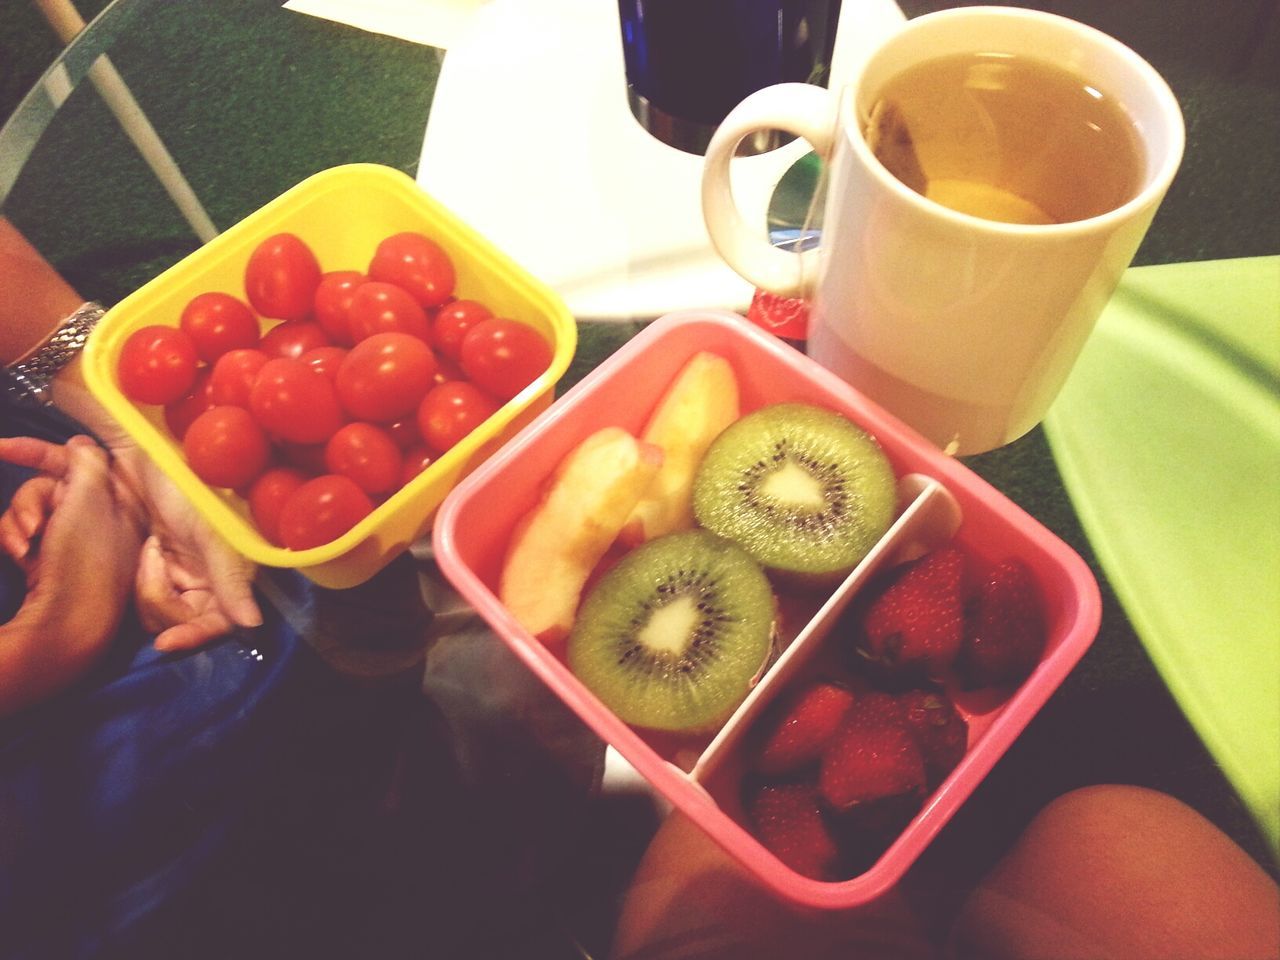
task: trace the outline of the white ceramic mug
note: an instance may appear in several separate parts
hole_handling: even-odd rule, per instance
[[[965,455],[992,449],[1022,436],[1042,419],[1121,276],[1128,267],[1181,161],[1185,137],[1181,112],[1169,87],[1147,62],[1111,37],[1069,19],[1020,8],[973,7],[948,10],[911,20],[872,51],[847,87],[836,92],[805,84],[780,84],[751,94],[718,127],[706,154],[702,188],[703,212],[713,244],[731,267],[755,285],[785,295],[811,298],[808,353],[944,449]],[[960,213],[927,199],[894,177],[871,152],[859,125],[889,79],[917,63],[954,54],[992,52],[1047,61],[1067,69],[1114,97],[1129,115],[1145,154],[1135,194],[1113,210],[1074,222],[1029,225],[998,222]],[[763,228],[748,228],[734,203],[728,170],[737,142],[763,128],[778,128],[806,139],[827,163],[827,190],[820,246],[799,254],[770,247]]]

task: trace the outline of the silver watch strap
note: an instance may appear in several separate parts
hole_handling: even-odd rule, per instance
[[[21,362],[6,368],[5,389],[14,400],[48,406],[52,402],[52,380],[83,348],[92,330],[105,312],[105,308],[95,302],[86,302],[62,322],[52,336],[32,354]]]

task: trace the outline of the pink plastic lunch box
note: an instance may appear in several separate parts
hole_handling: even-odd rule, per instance
[[[831,909],[854,906],[875,898],[899,879],[980,782],[1083,655],[1096,634],[1100,619],[1099,589],[1085,562],[1066,544],[962,464],[950,458],[820,365],[731,312],[688,311],[669,314],[649,325],[571,389],[459,485],[442,504],[434,528],[434,547],[443,573],[521,659],[605,741],[611,745],[663,795],[776,894],[798,904]],[[627,725],[599,701],[571,672],[561,654],[528,635],[499,601],[495,589],[511,530],[536,502],[545,482],[563,457],[588,433],[615,424],[638,434],[661,395],[687,360],[704,349],[726,356],[738,374],[743,412],[776,401],[801,401],[841,411],[878,439],[899,477],[899,519],[875,550],[837,588],[819,597],[787,640],[791,643],[723,729],[702,741],[683,743]],[[877,862],[853,879],[829,883],[797,874],[762,846],[746,826],[739,799],[741,767],[735,751],[750,720],[807,668],[842,609],[876,568],[923,551],[929,544],[950,538],[977,558],[994,561],[1013,554],[1030,565],[1046,604],[1048,642],[1041,663],[1015,691],[956,700],[970,727],[967,754]]]

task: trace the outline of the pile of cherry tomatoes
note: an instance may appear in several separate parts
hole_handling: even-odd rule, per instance
[[[552,345],[530,326],[494,315],[482,302],[454,298],[455,268],[445,249],[422,233],[404,232],[384,238],[364,270],[323,271],[308,244],[290,232],[268,237],[252,251],[244,275],[245,300],[219,290],[199,294],[186,305],[176,326],[154,325],[136,330],[121,347],[117,370],[121,391],[135,403],[163,405],[165,421],[195,474],[210,486],[231,489],[245,497],[256,526],[270,542],[295,550],[318,546],[340,536],[537,378],[552,362]],[[281,321],[263,332],[262,318]]]

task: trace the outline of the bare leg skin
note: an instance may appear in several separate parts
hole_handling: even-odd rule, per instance
[[[683,960],[687,958],[749,960],[802,957],[814,960],[924,960],[945,955],[950,960],[1280,960],[1280,888],[1257,863],[1212,824],[1180,801],[1155,791],[1125,786],[1096,786],[1073,791],[1050,803],[1032,822],[1013,847],[967,897],[944,948],[929,941],[937,919],[922,915],[900,888],[857,910],[823,912],[803,910],[778,901],[691,823],[677,813],[669,816],[646,852],[624,902],[614,941],[614,960]]]
[[[645,854],[627,894],[616,931],[612,956],[618,960],[713,960],[777,960],[794,956],[813,960],[853,960],[860,957],[881,960],[932,960],[938,953],[922,934],[926,927],[895,891],[857,910],[826,912],[804,910],[779,902],[691,822],[676,812],[667,817]]]
[[[1260,960],[1280,959],[1280,889],[1254,860],[1194,810],[1167,795],[1137,787],[1103,786],[1078,789],[1050,803],[1032,822],[1011,851],[976,888],[961,911],[953,930],[952,953],[957,960]]]

